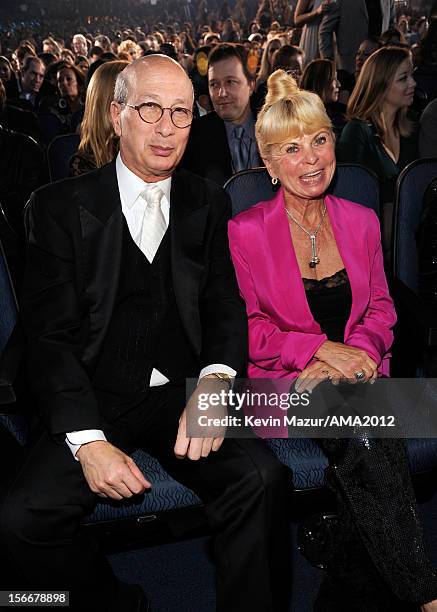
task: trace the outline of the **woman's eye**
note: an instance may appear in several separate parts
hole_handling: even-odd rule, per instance
[[[326,143],[327,141],[327,137],[323,135],[324,136],[320,136],[315,140],[316,145],[322,145]]]
[[[289,154],[297,153],[298,149],[299,148],[295,145],[288,145],[289,146],[286,146],[285,151],[288,155]]]

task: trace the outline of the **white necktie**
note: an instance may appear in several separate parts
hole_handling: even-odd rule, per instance
[[[153,185],[146,188],[140,195],[145,199],[147,203],[145,208],[142,226],[140,243],[139,246],[141,250],[146,256],[149,262],[152,262],[167,228],[164,216],[161,210],[160,202],[164,192],[158,187]]]

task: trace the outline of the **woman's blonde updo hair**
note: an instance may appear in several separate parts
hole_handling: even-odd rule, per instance
[[[276,70],[269,78],[267,82],[268,90],[265,101],[256,121],[256,136],[260,153],[263,158],[269,159],[272,145],[284,143],[288,140],[325,129],[332,132],[332,124],[327,114],[323,103],[317,94],[300,89],[292,76],[283,70]]]

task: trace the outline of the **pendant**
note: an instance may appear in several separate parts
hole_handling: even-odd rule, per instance
[[[312,257],[309,263],[309,267],[313,269],[318,264],[319,264],[320,260],[316,253],[316,236],[314,235],[310,235],[311,244],[312,256]]]

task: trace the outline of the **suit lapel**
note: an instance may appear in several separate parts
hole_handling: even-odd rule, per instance
[[[191,181],[185,179],[183,169],[173,174],[170,201],[171,260],[172,264],[172,277],[176,300],[184,327],[195,353],[199,356],[201,348],[201,325],[199,313],[199,297],[201,280],[204,269],[204,236],[209,210],[209,204],[205,202],[204,193],[194,191]]]
[[[84,355],[85,362],[89,363],[97,356],[111,317],[118,288],[122,251],[122,226],[123,218],[114,162],[94,173],[95,188],[87,190],[79,207],[82,236],[82,262],[84,274],[86,295],[89,306],[90,319],[89,342]]]

